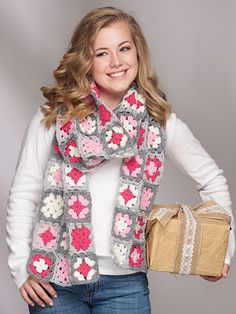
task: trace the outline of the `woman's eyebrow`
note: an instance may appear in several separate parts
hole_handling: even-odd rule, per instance
[[[98,50],[107,50],[110,48],[104,47],[100,47],[102,48],[98,48],[94,51],[96,52]],[[121,42],[118,46],[119,47],[124,44],[126,43],[130,43],[131,45],[131,42],[129,41],[125,41]]]

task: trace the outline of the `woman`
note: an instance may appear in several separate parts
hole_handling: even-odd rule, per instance
[[[56,81],[54,86],[42,88],[44,96],[48,99],[47,104],[38,109],[27,130],[9,196],[7,215],[7,242],[10,250],[9,265],[14,280],[23,298],[29,305],[29,313],[151,313],[145,256],[145,220],[155,199],[164,167],[164,158],[166,154],[184,171],[198,183],[198,190],[203,200],[213,199],[222,205],[232,215],[230,198],[226,181],[217,165],[202,147],[186,125],[172,112],[149,61],[147,45],[141,29],[133,17],[115,8],[107,7],[93,10],[84,17],[74,32],[69,50],[54,73]],[[230,239],[221,277],[200,276],[206,280],[215,281],[227,275],[234,250],[234,222],[232,218]]]

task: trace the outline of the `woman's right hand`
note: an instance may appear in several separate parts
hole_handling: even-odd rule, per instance
[[[33,276],[29,276],[26,281],[22,284],[19,290],[24,301],[33,306],[34,306],[34,302],[43,307],[44,307],[46,302],[49,306],[53,306],[53,302],[50,298],[48,294],[44,291],[44,289],[49,292],[52,297],[56,297],[57,295],[56,291],[55,290],[49,282],[44,282],[32,277]]]

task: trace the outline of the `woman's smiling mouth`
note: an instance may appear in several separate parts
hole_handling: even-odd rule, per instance
[[[118,78],[122,77],[126,74],[127,70],[123,70],[123,71],[116,72],[108,74],[110,77],[114,78]]]

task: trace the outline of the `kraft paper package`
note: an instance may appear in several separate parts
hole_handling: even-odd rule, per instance
[[[150,213],[147,218],[146,233],[147,258],[148,268],[154,270],[162,272],[167,272],[185,275],[198,275],[221,276],[223,266],[229,238],[231,216],[226,210],[214,201],[206,201],[194,208],[190,206],[179,204],[158,205],[154,204]]]

